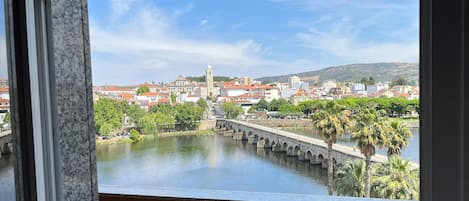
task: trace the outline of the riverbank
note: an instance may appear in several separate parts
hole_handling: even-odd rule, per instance
[[[187,131],[167,132],[161,133],[154,135],[141,135],[143,141],[149,140],[153,140],[158,138],[162,138],[178,136],[186,136],[199,135],[197,136],[206,135],[214,135],[215,131],[212,129],[206,129],[202,130],[191,130]],[[100,137],[96,137],[96,144],[99,145],[109,144],[124,143],[132,143],[133,141],[127,136],[110,136],[109,139],[104,139]]]

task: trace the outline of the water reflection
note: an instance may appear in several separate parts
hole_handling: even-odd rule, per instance
[[[327,178],[326,171],[317,166],[288,157],[284,154],[271,152],[270,150],[259,149],[255,146],[244,142],[233,140],[229,137],[215,136],[181,136],[167,138],[135,144],[119,144],[98,146],[98,184],[103,185],[138,188],[175,188],[208,189],[239,191],[277,192],[286,193],[327,194],[326,185]]]
[[[11,155],[2,155],[4,156],[0,156],[0,201],[8,201],[15,200],[15,192],[14,177],[13,160],[13,156]]]

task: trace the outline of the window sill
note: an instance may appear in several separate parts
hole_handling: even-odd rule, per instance
[[[314,200],[329,201],[361,201],[365,200],[370,201],[392,201],[385,199],[371,199],[347,197],[338,197],[323,195],[297,194],[281,193],[254,192],[242,191],[207,190],[205,189],[182,189],[144,188],[139,187],[135,188],[122,187],[99,185],[100,196],[100,201],[121,201],[125,200],[132,201],[155,201],[164,200],[162,201],[171,200],[239,200],[262,201],[266,200],[273,201],[283,201],[287,200],[292,201],[310,201]]]

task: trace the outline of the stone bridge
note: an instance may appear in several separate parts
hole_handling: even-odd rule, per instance
[[[7,130],[7,131],[0,132],[0,155],[3,155],[8,154],[12,152],[12,139],[11,130]]]
[[[249,143],[254,144],[259,148],[270,149],[275,152],[285,152],[289,156],[298,157],[298,160],[308,161],[312,164],[318,164],[327,169],[327,144],[322,140],[317,139],[280,130],[250,123],[243,121],[222,119],[218,119],[216,123],[216,128],[222,131],[223,135],[232,137],[235,140],[247,140]],[[352,147],[337,144],[333,144],[333,153],[334,165],[340,166],[349,160],[358,159],[364,159],[364,157],[359,150]],[[386,156],[377,154],[370,159],[375,163],[382,163],[388,160]],[[414,162],[411,166],[418,167],[418,165]]]

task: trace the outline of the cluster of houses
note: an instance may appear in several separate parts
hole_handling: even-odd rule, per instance
[[[324,81],[320,86],[310,86],[309,82],[303,81],[297,76],[290,77],[286,83],[276,82],[265,84],[248,77],[243,77],[233,81],[213,81],[213,69],[208,65],[205,76],[205,82],[200,82],[192,81],[181,75],[174,81],[166,84],[144,83],[137,86],[129,87],[107,86],[94,87],[94,96],[95,100],[104,97],[120,100],[124,100],[132,104],[137,104],[143,109],[147,110],[153,105],[164,103],[171,104],[189,102],[197,102],[200,98],[209,99],[216,103],[231,102],[235,103],[243,107],[246,111],[253,105],[264,99],[269,102],[273,100],[282,98],[295,105],[308,100],[321,99],[331,100],[349,97],[368,97],[372,98],[383,97],[402,97],[408,99],[419,99],[419,86],[400,85],[389,87],[389,83],[378,83],[371,85],[366,85],[361,83],[345,82],[337,82],[333,80]],[[138,94],[136,92],[138,88],[145,86],[149,88],[149,92]]]
[[[10,98],[9,93],[8,80],[6,79],[0,78],[0,123],[3,124],[8,122],[4,122],[4,117],[5,119],[6,114],[10,112]]]

